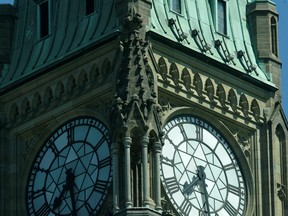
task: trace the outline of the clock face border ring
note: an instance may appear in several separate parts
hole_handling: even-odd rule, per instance
[[[213,113],[206,112],[206,111],[195,108],[185,107],[175,108],[165,113],[162,117],[162,122],[164,127],[171,120],[178,116],[184,116],[186,115],[195,117],[201,119],[210,124],[215,128],[216,128],[229,144],[232,149],[234,154],[239,161],[241,161],[241,168],[242,174],[245,179],[246,193],[247,206],[245,211],[247,215],[253,215],[255,211],[255,204],[256,202],[254,194],[255,194],[255,190],[253,182],[255,182],[254,177],[255,179],[255,174],[253,174],[251,166],[248,161],[244,153],[239,144],[232,133],[227,126],[222,122],[225,122],[221,120],[221,116],[217,116]],[[247,129],[247,125],[243,128]],[[250,128],[249,132],[252,130]]]

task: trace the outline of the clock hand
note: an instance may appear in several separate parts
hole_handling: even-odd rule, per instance
[[[54,200],[53,206],[53,210],[57,208],[61,205],[63,198],[63,197],[69,189],[70,192],[70,188],[73,187],[74,183],[75,176],[74,175],[72,172],[72,168],[68,169],[65,173],[66,173],[66,182],[63,186],[63,188],[58,198],[57,196]]]
[[[71,197],[72,209],[72,216],[77,216],[76,206],[74,193],[73,188],[72,186],[69,190],[71,196],[70,199]]]
[[[189,185],[187,181],[184,183],[183,193],[187,195],[191,195],[195,186],[199,183],[200,180],[198,176],[196,177],[195,175],[192,179],[192,181]]]
[[[206,207],[205,214],[206,212],[208,216],[210,215],[210,212],[208,198],[208,193],[206,188],[207,186],[205,182],[206,176],[206,175],[204,171],[204,167],[203,166],[199,166],[198,169],[198,175],[200,179],[200,181],[199,185],[202,190],[202,191],[204,194],[204,199],[203,197],[204,203],[204,204]]]

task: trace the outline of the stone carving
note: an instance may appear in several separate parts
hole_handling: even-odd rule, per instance
[[[227,105],[226,104],[226,93],[224,88],[222,84],[220,84],[222,83],[218,84],[217,88],[217,92],[216,93],[218,97],[218,99],[220,103],[223,108],[228,109]]]
[[[184,68],[181,75],[181,80],[182,80],[187,91],[191,93],[192,92],[191,77],[189,72],[187,68]]]
[[[285,201],[287,196],[286,191],[286,186],[282,184],[278,183],[277,184],[277,195],[282,202]]]

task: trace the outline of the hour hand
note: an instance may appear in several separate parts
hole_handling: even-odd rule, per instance
[[[190,184],[186,181],[184,184],[183,191],[184,194],[189,196],[190,195],[191,195],[193,191],[195,186],[198,185],[198,184],[200,180],[201,179],[197,176],[195,176],[192,178],[192,182]]]

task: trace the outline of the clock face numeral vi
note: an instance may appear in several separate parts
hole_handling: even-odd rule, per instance
[[[165,133],[161,161],[161,177],[164,188],[173,205],[180,215],[186,216],[201,215],[217,216],[222,215],[245,215],[246,203],[246,191],[244,178],[235,156],[232,150],[221,135],[213,126],[203,120],[190,116],[179,116],[167,123],[164,128]]]
[[[85,117],[83,118],[73,119],[54,131],[41,148],[31,170],[27,190],[27,207],[29,215],[42,216],[81,215],[79,214],[96,215],[107,195],[107,191],[111,181],[111,160],[108,131],[104,125],[96,119]]]

